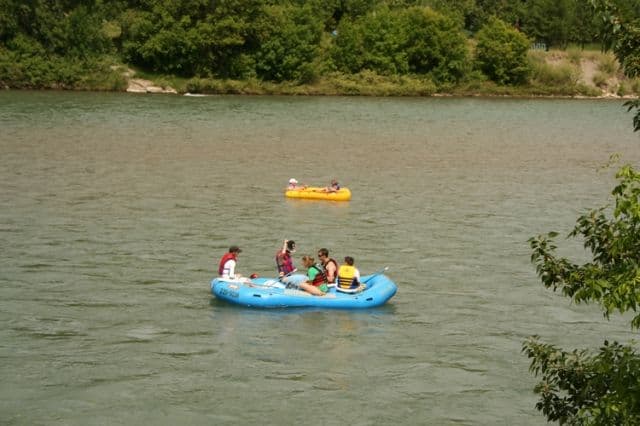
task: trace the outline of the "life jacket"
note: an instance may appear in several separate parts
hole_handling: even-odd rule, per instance
[[[356,267],[344,264],[339,267],[338,273],[338,287],[346,289],[356,288],[359,284],[355,277]]]
[[[333,284],[337,280],[338,274],[338,268],[339,270],[338,264],[333,258],[329,258],[326,263],[329,264],[329,263],[333,263],[335,266],[335,272],[334,281],[332,282],[328,282],[328,276],[326,272],[327,270],[326,266],[323,265],[325,273],[325,274],[327,277],[327,281],[329,284]]]
[[[280,249],[277,253],[275,258],[279,274],[281,272],[285,274],[289,274],[294,270],[293,261],[291,255],[287,252],[283,253]]]
[[[322,266],[318,265],[313,265],[309,268],[313,268],[317,270],[318,272],[315,276],[311,284],[317,287],[323,284],[327,283],[327,279],[326,274]]]
[[[229,252],[222,256],[222,257],[219,264],[218,273],[221,277],[223,275],[225,263],[229,260],[237,260],[235,253],[231,253]]]

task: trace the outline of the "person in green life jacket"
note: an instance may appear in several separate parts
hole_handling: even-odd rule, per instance
[[[344,259],[344,264],[341,265],[338,270],[338,284],[337,289],[341,291],[352,292],[358,290],[360,287],[360,273],[358,269],[354,266],[354,259],[350,256],[346,256]]]
[[[302,257],[302,262],[305,268],[307,268],[307,281],[300,284],[300,288],[312,294],[320,296],[324,295],[328,290],[326,276],[322,267],[322,266],[316,264],[313,257],[306,255]]]

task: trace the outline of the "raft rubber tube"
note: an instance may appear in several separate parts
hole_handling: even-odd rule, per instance
[[[329,192],[323,187],[305,187],[307,188],[293,189],[289,189],[285,190],[285,197],[290,198],[322,200],[339,201],[349,201],[351,198],[351,191],[347,188],[342,188],[334,192]]]
[[[397,293],[397,286],[390,278],[383,274],[374,274],[361,277],[361,282],[366,284],[365,290],[357,293],[345,293],[337,291],[335,287],[329,289],[328,293],[323,296],[316,296],[295,288],[288,288],[281,282],[275,278],[261,278],[234,280],[215,278],[211,281],[211,292],[219,299],[237,305],[254,308],[314,307],[332,309],[357,309],[372,308],[383,305]],[[300,280],[304,280],[305,276],[300,274]],[[292,276],[294,280],[299,277]]]

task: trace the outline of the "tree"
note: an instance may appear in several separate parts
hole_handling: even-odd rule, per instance
[[[345,72],[356,73],[366,69],[374,71],[379,74],[385,75],[406,74],[409,68],[404,48],[406,44],[406,34],[403,30],[399,13],[384,6],[370,13],[355,20],[343,19],[338,27],[338,34],[332,49],[332,58],[338,69]]]
[[[553,240],[558,234],[554,232],[529,239],[533,252],[531,258],[536,267],[537,273],[545,287],[560,291],[576,303],[598,303],[607,319],[615,311],[622,313],[629,311],[637,312],[630,323],[633,328],[640,328],[640,254],[640,174],[630,166],[624,166],[616,175],[619,182],[612,192],[615,204],[611,219],[605,216],[606,207],[599,208],[579,217],[570,237],[582,236],[585,246],[592,254],[593,260],[580,266],[555,255],[556,247]],[[557,421],[561,424],[624,425],[640,424],[640,356],[633,347],[605,341],[598,354],[592,356],[585,350],[568,352],[540,342],[535,335],[524,344],[523,350],[531,360],[530,370],[543,378],[534,391],[542,397],[535,407],[544,413],[549,421]]]
[[[170,0],[147,0],[143,6],[126,10],[119,19],[122,30],[123,57],[132,63],[155,71],[175,73],[188,76],[196,74],[229,77],[243,77],[252,72],[243,62],[248,54],[256,48],[255,37],[252,33],[254,22],[263,14],[263,6],[261,0],[222,0],[214,2],[199,0],[177,2]]]
[[[623,1],[620,6],[607,0],[592,0],[592,3],[599,14],[602,23],[600,35],[605,49],[612,50],[621,65],[626,76],[631,78],[640,76],[640,9],[636,3],[636,13],[629,12],[627,3]],[[634,126],[634,131],[640,130],[640,100],[636,99],[625,103],[629,111],[635,109],[636,113],[633,120]]]
[[[271,6],[265,8],[265,16],[257,25],[257,38],[259,46],[255,54],[256,72],[259,77],[268,80],[277,81],[292,80],[307,82],[314,79],[315,73],[312,63],[318,55],[323,26],[322,21],[317,19],[310,7],[295,7]]]
[[[492,80],[501,84],[517,84],[526,82],[531,70],[527,55],[530,43],[526,36],[497,18],[493,18],[477,33],[476,62],[479,69]]]
[[[528,8],[522,17],[522,24],[521,29],[530,37],[539,42],[544,42],[549,46],[555,45],[565,48],[569,40],[571,29],[575,26],[576,14],[575,5],[573,0],[532,0],[528,2]]]
[[[391,9],[385,6],[376,9],[372,12],[353,21],[344,18],[338,28],[338,34],[332,47],[332,56],[335,66],[341,71],[355,73],[367,69],[383,75],[392,75],[412,73],[430,75],[437,81],[445,82],[457,80],[464,72],[467,61],[467,53],[466,40],[461,31],[460,25],[450,18],[429,8],[417,7]]]
[[[467,68],[468,60],[468,51],[465,38],[460,30],[460,26],[452,19],[429,8],[412,7],[402,13],[403,27],[407,34],[405,47],[409,69],[412,73],[423,74],[431,74],[435,81],[444,81],[449,82],[459,80],[464,74]]]

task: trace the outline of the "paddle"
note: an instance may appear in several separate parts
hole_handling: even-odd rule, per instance
[[[366,282],[370,280],[374,277],[378,275],[382,274],[390,268],[387,266],[385,266],[385,267],[378,271],[374,273],[365,280],[361,281],[361,283],[366,284]]]

